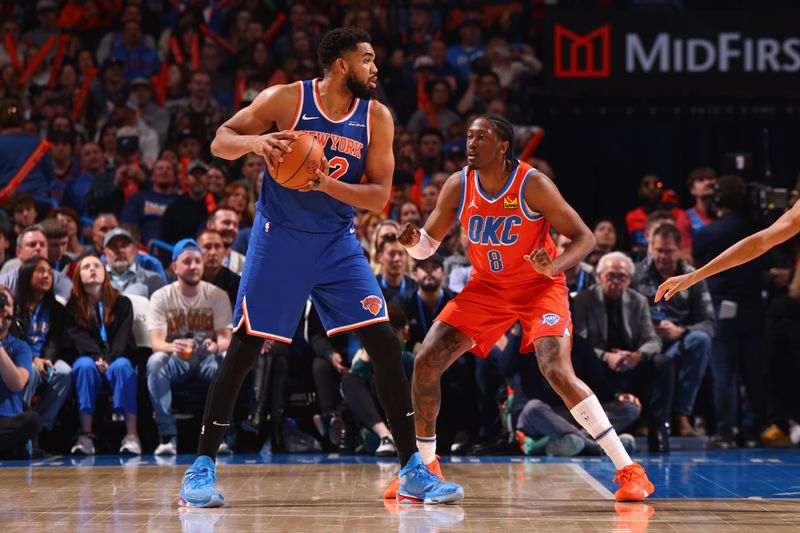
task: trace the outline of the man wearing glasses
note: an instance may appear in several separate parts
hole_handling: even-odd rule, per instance
[[[655,332],[647,299],[630,288],[634,272],[634,264],[630,258],[618,251],[603,255],[597,266],[597,285],[578,294],[574,301],[574,334],[588,340],[597,357],[603,364],[597,366],[597,371],[606,375],[598,377],[606,380],[618,393],[630,392],[643,399],[645,415],[648,425],[649,447],[651,451],[668,451],[668,420],[673,388],[673,361],[661,354],[662,342]]]

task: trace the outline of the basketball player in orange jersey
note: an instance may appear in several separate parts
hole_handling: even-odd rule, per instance
[[[484,358],[502,334],[518,320],[523,328],[521,353],[535,351],[541,372],[563,400],[576,420],[597,442],[612,460],[617,470],[615,480],[621,484],[615,495],[617,501],[642,500],[655,491],[643,467],[630,459],[595,395],[574,373],[570,356],[572,327],[564,271],[575,265],[593,249],[595,241],[592,233],[547,176],[511,156],[514,140],[512,125],[499,115],[483,115],[472,121],[467,133],[467,166],[447,179],[437,204],[422,230],[407,223],[398,238],[414,258],[424,259],[433,253],[456,219],[460,222],[470,240],[469,255],[473,270],[468,284],[439,314],[415,359],[412,386],[417,443],[423,462],[428,462],[434,457],[436,444],[435,430],[441,395],[440,379],[445,370],[467,350]],[[550,224],[573,242],[556,258],[556,248],[549,235]]]
[[[800,231],[800,201],[796,201],[790,210],[785,213],[770,226],[740,241],[733,245],[702,267],[690,273],[669,278],[660,285],[655,296],[655,303],[664,298],[669,301],[674,295],[715,274],[743,264],[762,255],[773,247],[786,241]]]

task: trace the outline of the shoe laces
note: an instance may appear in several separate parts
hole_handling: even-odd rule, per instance
[[[417,465],[408,475],[408,477],[416,479],[424,483],[429,483],[440,482],[439,478],[434,475],[426,466],[422,465]]]
[[[645,475],[643,468],[638,468],[634,465],[628,465],[618,472],[613,481],[621,483],[626,482],[640,481],[644,479]]]
[[[215,473],[208,468],[204,467],[199,467],[201,468],[192,469],[186,472],[184,476],[184,483],[188,488],[193,489],[208,485],[213,485],[215,481]]]

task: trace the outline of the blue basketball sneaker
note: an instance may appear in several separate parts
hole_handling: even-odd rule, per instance
[[[450,503],[464,499],[463,488],[456,484],[441,480],[423,464],[419,452],[415,452],[411,457],[406,465],[401,469],[399,477],[400,481],[400,487],[397,493],[397,502],[408,502],[429,504]]]
[[[224,498],[221,493],[214,488],[216,477],[215,462],[209,457],[204,455],[197,457],[193,465],[184,473],[181,489],[179,493],[179,505],[189,507],[218,507],[224,505]]]

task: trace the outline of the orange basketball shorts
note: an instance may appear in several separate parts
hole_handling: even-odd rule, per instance
[[[490,284],[479,280],[471,279],[457,296],[448,303],[436,319],[457,328],[473,340],[475,345],[470,351],[482,357],[486,357],[497,341],[515,322],[519,321],[522,327],[523,335],[520,353],[534,352],[534,341],[542,337],[572,335],[572,325],[568,297],[568,289],[562,281],[546,281],[521,287],[505,288]]]

